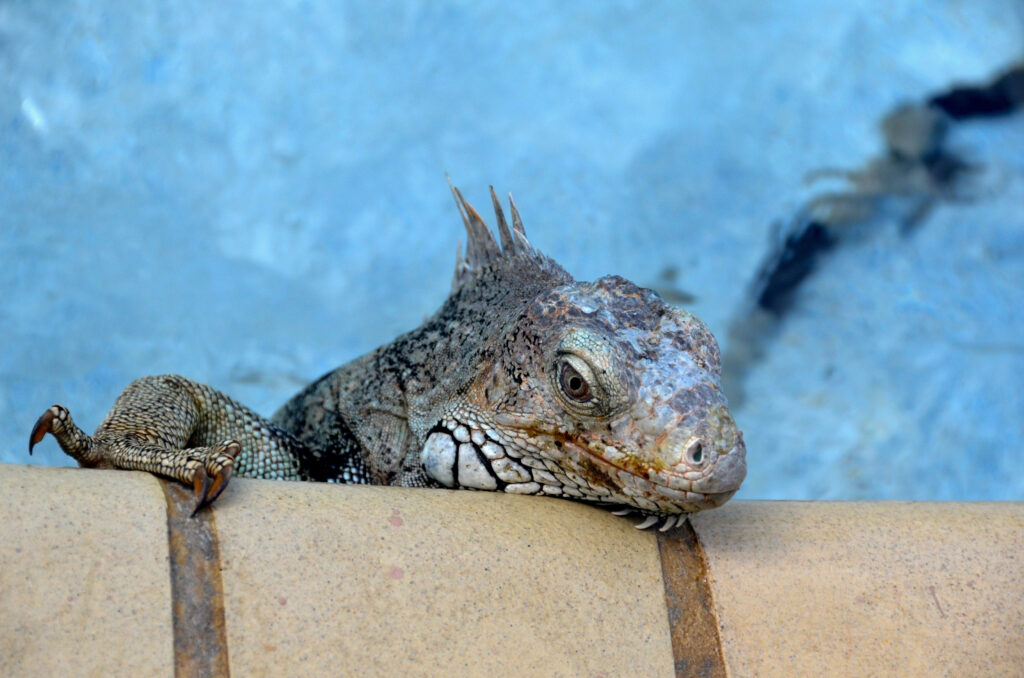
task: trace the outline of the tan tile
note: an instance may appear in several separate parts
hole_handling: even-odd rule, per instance
[[[290,484],[256,481],[236,482],[216,507],[226,601],[225,612],[232,674],[237,675],[415,675],[672,676],[672,657],[657,544],[651,534],[636,531],[629,522],[595,509],[565,501],[482,493]]]
[[[26,676],[119,675],[156,676],[173,674],[173,657],[165,500],[156,480],[146,475],[121,472],[0,465],[0,676]]]
[[[1019,676],[1024,670],[1024,503],[857,503],[735,502],[715,511],[697,516],[693,522],[706,550],[728,667],[733,676],[852,675],[950,675]]]

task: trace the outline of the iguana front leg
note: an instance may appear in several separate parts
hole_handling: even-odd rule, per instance
[[[243,476],[297,480],[304,478],[303,460],[319,456],[309,451],[291,435],[219,391],[177,375],[148,376],[132,382],[117,399],[111,410],[91,437],[77,427],[65,407],[55,404],[38,419],[30,435],[30,451],[48,433],[53,435],[63,450],[85,467],[141,470],[173,478],[194,487],[197,511],[221,495],[234,471]]]

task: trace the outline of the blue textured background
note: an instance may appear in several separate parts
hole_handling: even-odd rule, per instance
[[[483,208],[488,184],[515,194],[532,241],[581,279],[614,272],[651,286],[669,265],[719,338],[745,306],[755,268],[773,245],[773,223],[786,220],[814,192],[804,178],[816,169],[860,166],[879,149],[877,121],[900,101],[918,100],[957,81],[984,79],[1024,54],[1024,9],[1014,1],[584,3],[246,3],[7,2],[0,10],[0,460],[26,462],[26,435],[36,417],[53,402],[65,403],[85,429],[94,428],[122,387],[139,375],[174,371],[213,384],[268,415],[309,380],[416,325],[446,296],[461,228],[445,184],[445,171]],[[747,379],[747,397],[736,415],[748,438],[750,473],[743,497],[980,499],[1024,496],[1024,119],[1015,117],[964,125],[953,138],[958,150],[984,168],[984,189],[972,201],[941,204],[910,239],[883,224],[837,251],[801,293],[796,309]],[[51,440],[45,441],[33,463],[69,463]]]

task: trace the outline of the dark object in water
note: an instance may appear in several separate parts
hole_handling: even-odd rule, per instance
[[[849,183],[849,189],[820,194],[802,207],[796,217],[790,221],[790,233],[758,268],[751,294],[753,304],[733,319],[723,359],[723,388],[734,407],[743,403],[743,380],[751,365],[761,360],[784,315],[791,309],[800,287],[826,259],[826,252],[837,246],[851,228],[881,218],[898,221],[904,236],[922,222],[937,202],[973,199],[969,176],[979,171],[979,165],[965,161],[946,144],[951,123],[971,118],[1007,115],[1024,106],[1024,62],[1008,68],[985,85],[955,87],[918,102],[897,107],[880,122],[886,150],[860,170],[820,170],[808,178],[836,177]]]
[[[929,104],[940,109],[952,118],[957,120],[975,117],[991,116],[1007,114],[1024,103],[1024,65],[1018,65],[998,76],[989,84],[977,87],[957,87],[929,99]]]
[[[797,288],[814,270],[818,256],[838,243],[841,227],[864,221],[877,214],[883,198],[903,198],[909,206],[904,217],[904,232],[919,221],[938,199],[955,199],[960,178],[973,168],[945,146],[950,120],[1009,114],[1024,104],[1024,63],[1008,68],[986,85],[957,87],[929,98],[925,104],[901,106],[885,117],[881,125],[888,153],[872,162],[863,170],[840,173],[854,186],[852,191],[828,194],[812,200],[809,220],[802,227],[787,236],[781,249],[772,256],[759,272],[756,290],[756,306],[781,316],[790,306]]]
[[[801,232],[789,234],[786,239],[779,253],[769,260],[769,265],[764,268],[759,277],[763,280],[757,300],[757,306],[779,315],[786,311],[792,302],[797,287],[814,269],[819,254],[832,248],[836,242],[836,237],[823,224],[811,221]]]

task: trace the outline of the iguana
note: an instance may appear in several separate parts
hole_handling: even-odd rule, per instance
[[[29,450],[49,432],[82,467],[141,469],[192,485],[198,510],[219,497],[233,474],[244,477],[441,488],[462,488],[565,497],[645,514],[638,527],[670,528],[692,512],[721,505],[735,493],[746,473],[745,446],[720,389],[720,355],[716,341],[700,318],[664,303],[657,294],[615,275],[580,283],[528,242],[518,210],[510,195],[511,228],[491,187],[499,242],[474,208],[452,187],[468,238],[464,254],[458,250],[452,291],[438,312],[413,331],[329,373],[305,388],[268,420],[211,387],[174,375],[144,377],[129,384],[92,437],[77,428],[66,407],[56,404],[43,413],[31,431]]]

